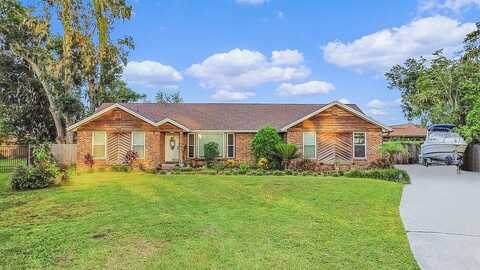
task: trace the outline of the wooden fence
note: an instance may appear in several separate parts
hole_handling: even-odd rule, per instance
[[[76,159],[77,145],[75,144],[51,144],[50,147],[52,155],[53,155],[59,164],[70,165],[74,164],[76,163]]]
[[[464,155],[464,163],[462,167],[462,169],[469,171],[471,171],[480,172],[480,144],[472,144],[474,145],[469,145]]]

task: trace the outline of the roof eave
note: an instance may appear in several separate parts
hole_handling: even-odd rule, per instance
[[[336,105],[365,120],[382,128],[383,131],[388,131],[390,132],[394,130],[391,128],[381,123],[354,109],[353,109],[346,105],[342,103],[337,101],[334,101],[313,112],[287,125],[280,129],[280,131],[286,132],[288,129],[322,112],[323,111]]]
[[[152,125],[157,127],[168,122],[169,123],[185,131],[190,131],[190,129],[171,119],[166,118],[158,122],[151,121],[151,120],[120,104],[116,103],[102,110],[97,112],[90,116],[72,125],[67,128],[67,131],[75,131],[79,127],[85,124],[98,118],[107,112],[112,110],[116,108],[120,109],[146,122]]]

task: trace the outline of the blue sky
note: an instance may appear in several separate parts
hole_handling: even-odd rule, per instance
[[[158,89],[180,90],[186,102],[325,103],[339,99],[358,104],[369,115],[388,124],[405,122],[399,106],[399,92],[388,89],[383,74],[391,65],[402,62],[409,57],[427,55],[436,49],[445,48],[452,54],[460,49],[463,37],[473,29],[480,4],[480,0],[412,1],[341,1],[235,0],[190,1],[184,0],[161,1],[133,0],[134,15],[130,21],[117,25],[115,35],[131,35],[137,47],[130,54],[129,61],[123,77],[133,89],[146,94],[151,101]]]

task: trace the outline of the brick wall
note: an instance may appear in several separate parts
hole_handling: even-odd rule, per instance
[[[367,135],[367,160],[369,161],[373,161],[377,159],[381,158],[381,154],[379,152],[379,148],[380,146],[383,142],[383,137],[381,132],[368,132]]]
[[[255,135],[255,133],[236,133],[235,136],[235,160],[238,162],[243,162],[251,164],[255,163],[255,159],[251,150],[251,142],[253,139]]]

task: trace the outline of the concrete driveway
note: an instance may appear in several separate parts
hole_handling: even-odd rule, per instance
[[[469,172],[456,173],[456,168],[452,166],[436,166],[424,167],[420,165],[397,166],[407,170],[411,177],[412,184],[405,187],[401,201],[400,212],[414,256],[422,269],[449,270],[458,269],[466,270],[471,269],[480,270],[480,174]]]

